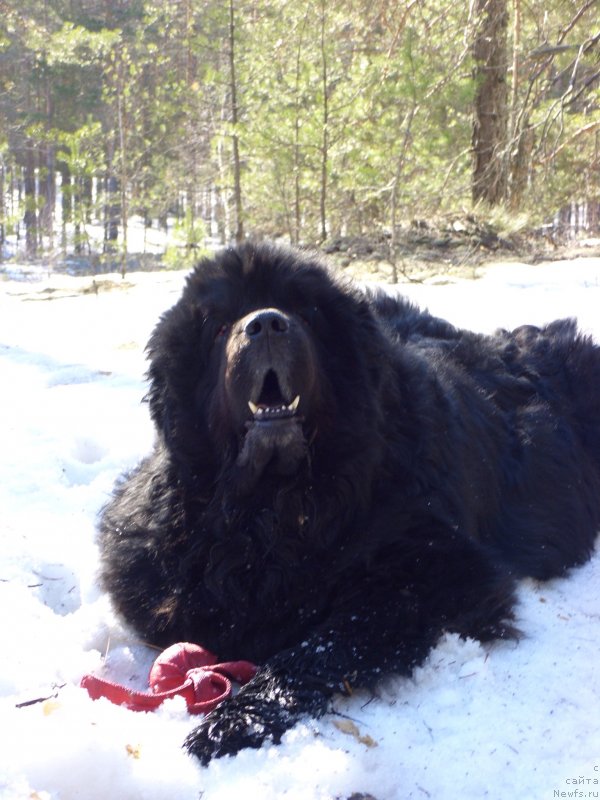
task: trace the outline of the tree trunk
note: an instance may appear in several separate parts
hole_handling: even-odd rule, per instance
[[[119,190],[119,184],[118,179],[115,173],[115,155],[116,145],[113,137],[107,143],[106,160],[107,167],[104,179],[104,230],[103,253],[110,254],[115,252],[118,240],[120,215]]]
[[[6,217],[5,200],[5,170],[4,163],[0,161],[0,262],[2,259],[2,252],[5,241],[5,226],[4,222]]]
[[[515,211],[519,209],[527,183],[530,167],[530,160],[534,142],[533,129],[529,126],[525,107],[519,108],[519,93],[521,66],[520,52],[521,48],[522,15],[521,0],[513,0],[512,49],[512,73],[508,127],[507,134],[509,142],[509,161],[507,174],[508,180],[506,195],[511,210]]]
[[[508,166],[507,140],[508,126],[508,95],[507,72],[508,61],[507,38],[507,27],[508,21],[507,0],[475,0],[477,27],[473,49],[476,89],[474,101],[472,195],[474,202],[483,200],[491,205],[499,204],[506,199]]]
[[[70,169],[63,159],[59,159],[57,166],[61,176],[61,249],[65,255],[68,247],[68,238],[67,229],[72,221],[72,190]]]
[[[56,175],[55,152],[53,145],[49,144],[42,151],[42,158],[45,158],[45,163],[42,163],[42,185],[43,203],[40,210],[40,225],[42,234],[48,238],[48,246],[53,250],[54,240],[54,215],[56,199]]]
[[[48,141],[45,146],[41,148],[40,157],[41,174],[43,183],[40,193],[43,197],[43,203],[40,210],[39,225],[42,235],[47,238],[50,251],[54,246],[54,220],[56,197],[56,157],[55,146]],[[50,75],[47,68],[44,72],[44,97],[46,120],[46,124],[49,130],[53,128],[54,108]],[[44,29],[48,31],[48,2],[44,1]],[[46,56],[44,52],[43,57],[45,62]]]
[[[232,143],[233,151],[234,185],[234,203],[236,215],[235,226],[235,242],[241,242],[244,237],[241,173],[241,162],[237,127],[239,120],[239,111],[238,107],[235,45],[235,17],[234,0],[229,0],[229,51],[231,114],[231,121],[233,129]]]
[[[323,98],[322,107],[322,130],[321,153],[321,177],[319,210],[320,214],[320,241],[325,241],[327,237],[327,213],[328,170],[329,152],[329,130],[328,63],[326,49],[325,25],[326,17],[325,2],[321,3],[321,11],[320,39],[321,59],[321,74]]]
[[[33,143],[31,139],[27,139],[25,146],[25,163],[24,186],[25,203],[24,222],[26,230],[26,251],[28,256],[35,256],[37,252],[38,236],[36,188],[35,173],[35,153]]]
[[[126,77],[125,73],[126,51],[119,54],[119,59],[117,65],[116,85],[117,95],[117,126],[119,157],[119,187],[120,191],[121,225],[121,277],[124,278],[127,271],[127,252],[129,245],[127,237],[129,220],[129,207],[128,196],[129,182],[128,159],[127,124],[124,93]]]
[[[304,34],[308,17],[308,10],[304,17],[301,29],[296,53],[295,70],[294,115],[293,166],[293,228],[291,232],[291,240],[293,244],[298,244],[300,240],[301,220],[301,151],[300,140],[302,101],[300,94],[300,89]]]
[[[119,138],[120,186],[120,198],[122,245],[121,250],[121,277],[125,277],[127,266],[128,240],[128,218],[129,214],[128,201],[128,179],[126,138],[123,108],[123,95],[122,91],[124,84],[120,75],[117,102],[117,114]]]
[[[111,172],[105,176],[105,194],[106,200],[104,208],[105,217],[104,226],[104,253],[115,253],[118,239],[120,215],[120,205],[118,201],[119,191],[119,186],[117,177]],[[109,168],[112,170],[112,163]]]

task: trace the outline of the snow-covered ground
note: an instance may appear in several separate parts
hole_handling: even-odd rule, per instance
[[[37,276],[35,280],[0,282],[0,731],[0,798],[40,800],[176,800],[293,799],[345,800],[355,793],[369,793],[379,800],[463,800],[600,796],[600,556],[567,578],[542,585],[529,580],[520,588],[519,623],[526,636],[520,643],[486,646],[448,636],[411,680],[388,679],[375,699],[363,694],[335,703],[339,715],[301,723],[286,735],[282,746],[242,752],[237,758],[215,761],[205,770],[181,750],[181,742],[196,720],[188,716],[182,700],[167,701],[156,713],[133,713],[103,700],[94,702],[77,686],[83,673],[104,668],[104,674],[141,685],[154,654],[119,624],[95,583],[94,521],[118,473],[134,464],[151,446],[152,430],[143,404],[144,343],[160,312],[175,301],[183,281],[182,274],[130,275],[130,287],[85,294],[76,291],[92,280]],[[482,331],[573,314],[600,342],[600,258],[536,266],[498,265],[478,282],[405,287],[406,294],[452,321]]]

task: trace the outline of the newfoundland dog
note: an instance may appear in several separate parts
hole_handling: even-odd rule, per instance
[[[157,431],[153,452],[119,483],[100,520],[103,584],[123,618],[147,640],[163,646],[186,640],[202,644],[224,660],[249,659],[261,665],[252,681],[206,716],[185,743],[202,762],[280,738],[302,715],[323,715],[333,694],[375,685],[385,673],[409,674],[446,630],[484,641],[517,636],[513,614],[515,580],[523,576],[550,579],[589,559],[600,524],[600,350],[568,320],[486,336],[460,330],[401,299],[360,291],[335,278],[315,257],[272,246],[247,244],[201,262],[189,277],[181,298],[160,320],[149,341],[149,408]]]

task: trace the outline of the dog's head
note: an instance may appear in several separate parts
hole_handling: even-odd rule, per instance
[[[322,450],[329,460],[355,451],[359,434],[378,417],[378,394],[385,357],[384,341],[365,297],[338,281],[316,259],[288,250],[266,245],[246,245],[201,262],[189,277],[181,299],[160,321],[149,342],[150,407],[153,419],[175,461],[195,474],[212,472],[213,481],[231,467],[247,492],[264,476],[277,480],[297,474]]]

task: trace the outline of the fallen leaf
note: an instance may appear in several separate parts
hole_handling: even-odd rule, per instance
[[[49,699],[44,702],[42,707],[43,713],[46,717],[61,707],[61,703],[53,699]]]
[[[138,745],[134,746],[127,743],[126,750],[128,755],[135,759],[139,759],[141,755],[141,747]]]
[[[378,746],[378,744],[370,735],[362,735],[356,724],[350,720],[334,720],[333,724],[343,733],[351,736],[359,742],[369,748]]]

